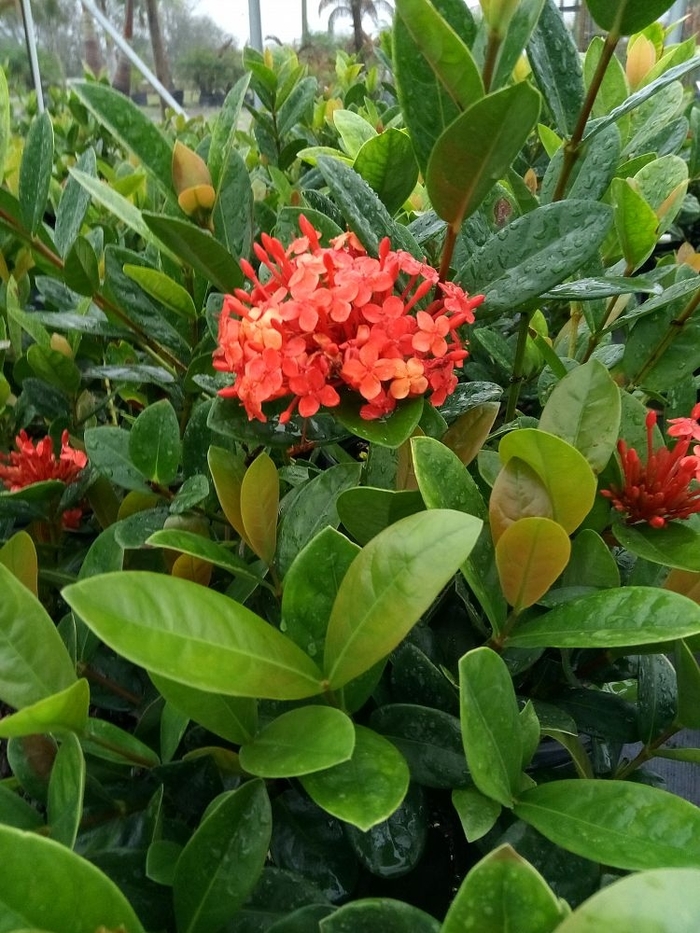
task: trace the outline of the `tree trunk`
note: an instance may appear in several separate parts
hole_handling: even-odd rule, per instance
[[[123,52],[119,50],[117,56],[117,64],[112,83],[113,88],[119,91],[128,97],[131,92],[131,78],[132,66],[131,62]],[[123,37],[126,42],[130,44],[133,38],[134,6],[133,0],[126,0],[125,4],[124,17]]]
[[[308,44],[309,38],[308,13],[307,0],[301,0],[301,18],[302,22],[301,27],[301,41],[302,47]]]
[[[353,27],[353,41],[355,52],[360,54],[364,45],[364,34],[362,28],[362,0],[351,0],[351,7]]]
[[[154,69],[156,76],[168,91],[173,91],[173,85],[170,68],[163,40],[158,7],[158,0],[146,0],[147,17],[154,60]],[[161,110],[165,111],[165,104],[161,99]]]
[[[83,53],[85,63],[91,72],[96,76],[104,69],[105,65],[101,47],[92,16],[83,7],[81,21],[83,37]]]

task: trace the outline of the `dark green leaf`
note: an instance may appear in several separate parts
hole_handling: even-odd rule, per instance
[[[514,70],[536,26],[543,8],[544,0],[519,0],[500,48],[497,65],[491,85],[491,90],[496,90],[510,81]]]
[[[360,404],[355,400],[346,399],[336,412],[337,419],[352,433],[373,443],[393,448],[397,448],[411,436],[421,418],[424,405],[422,397],[405,401],[389,416],[374,420],[364,420],[359,413]]]
[[[614,32],[616,36],[629,35],[640,31],[656,20],[673,5],[673,0],[587,0],[587,4],[594,21],[604,30]]]
[[[345,529],[360,545],[364,545],[385,528],[404,517],[423,510],[423,500],[417,491],[396,491],[363,486],[357,486],[344,491],[339,497],[337,502],[338,514]]]
[[[54,144],[53,126],[48,112],[43,112],[32,121],[25,142],[20,165],[18,194],[21,222],[30,234],[35,234],[40,227],[47,204],[53,164]]]
[[[66,181],[56,213],[56,221],[54,233],[55,244],[60,256],[65,258],[79,233],[90,203],[90,196],[87,190],[71,175]],[[96,177],[96,157],[93,149],[89,148],[84,151],[75,163],[75,167],[81,172]]]
[[[129,434],[126,430],[116,427],[102,426],[95,428],[90,428],[85,431],[84,440],[87,454],[92,467],[117,485],[127,489],[148,491],[143,474],[132,463],[129,453]]]
[[[243,158],[236,149],[231,147],[221,169],[221,177],[213,212],[214,233],[217,239],[233,256],[246,257],[250,254],[254,227],[254,202],[249,173]]]
[[[677,695],[676,674],[672,664],[664,654],[640,655],[639,661],[637,702],[640,738],[645,744],[649,744],[668,728],[676,717],[677,705]]]
[[[406,133],[390,127],[382,133],[368,140],[361,148],[356,157],[353,167],[378,195],[390,214],[395,214],[411,194],[418,179],[418,168],[410,139]]]
[[[672,567],[688,571],[700,571],[700,531],[691,523],[678,521],[670,523],[662,529],[656,529],[646,524],[629,525],[616,521],[613,527],[616,540],[630,552],[648,561],[668,567]]]
[[[528,59],[538,86],[554,118],[557,130],[564,136],[572,134],[583,105],[585,95],[580,57],[571,31],[566,24],[560,10],[552,0],[547,0],[527,48]]]
[[[48,790],[47,819],[50,837],[70,848],[74,846],[83,812],[83,798],[86,772],[84,759],[78,738],[72,734],[65,734],[52,767]]]
[[[98,260],[92,245],[86,238],[79,236],[74,241],[65,260],[64,277],[66,285],[79,294],[91,296],[99,291],[100,285],[100,278]]]
[[[250,79],[250,73],[246,72],[229,91],[220,110],[216,116],[212,128],[208,157],[208,166],[215,187],[219,187],[220,176],[232,144],[233,136],[237,129],[243,103]]]
[[[375,898],[365,898],[346,904],[319,923],[320,933],[375,933],[380,930],[384,933],[439,933],[441,927],[438,920],[416,907],[402,901],[379,897]]]
[[[169,486],[176,477],[181,455],[181,444],[178,418],[170,400],[162,399],[147,407],[137,418],[129,433],[129,456],[135,468],[149,480],[163,486]]]

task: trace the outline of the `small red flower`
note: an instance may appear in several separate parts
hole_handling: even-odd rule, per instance
[[[647,451],[646,464],[642,462],[636,450],[628,447],[622,439],[617,443],[624,480],[623,488],[613,487],[608,490],[601,490],[601,494],[610,500],[616,510],[627,515],[627,524],[645,522],[655,528],[663,528],[670,520],[685,519],[700,511],[700,488],[693,484],[700,469],[700,459],[696,456],[687,454],[693,433],[676,431],[680,438],[672,450],[665,446],[653,450],[653,431],[657,418],[656,413],[652,411],[646,417],[647,441]],[[683,423],[691,419],[672,419],[676,424]]]
[[[56,457],[51,438],[46,436],[34,444],[27,435],[26,431],[22,430],[15,440],[17,450],[6,454],[0,453],[0,482],[12,493],[36,483],[49,480],[58,480],[67,484],[74,482],[87,463],[86,454],[70,446],[68,431],[64,431],[61,438],[61,453]],[[72,509],[63,513],[64,527],[77,528],[82,513],[81,509]]]
[[[248,261],[241,261],[242,271],[251,284],[250,292],[240,289],[225,297],[219,323],[218,346],[212,359],[215,369],[233,374],[234,382],[219,394],[239,398],[250,419],[266,420],[262,404],[288,395],[292,398],[280,419],[284,424],[297,409],[302,417],[311,417],[321,406],[331,408],[340,404],[340,389],[357,392],[365,403],[359,411],[364,419],[375,419],[392,412],[398,399],[426,395],[433,405],[441,405],[458,383],[453,369],[468,355],[458,328],[474,320],[474,311],[484,296],[470,297],[455,283],[440,283],[437,270],[402,251],[393,251],[387,237],[380,243],[377,259],[368,255],[353,233],[341,234],[326,248],[320,246],[318,233],[303,215],[299,220],[301,235],[285,250],[281,242],[265,234],[253,249],[264,271],[263,282]],[[439,286],[436,298],[427,298]]]

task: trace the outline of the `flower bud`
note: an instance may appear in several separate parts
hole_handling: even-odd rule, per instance
[[[656,49],[653,43],[643,35],[638,35],[628,47],[626,61],[626,75],[631,91],[636,90],[642,83],[656,62]]]
[[[520,0],[479,0],[482,9],[483,15],[491,31],[502,37],[506,34],[508,27],[519,4]]]

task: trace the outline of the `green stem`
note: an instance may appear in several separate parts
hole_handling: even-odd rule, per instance
[[[507,640],[512,632],[518,621],[521,613],[513,610],[508,616],[500,632],[493,635],[487,643],[488,646],[500,653],[503,649]]]
[[[574,131],[571,137],[564,147],[564,159],[561,173],[552,200],[557,201],[563,198],[572,171],[580,153],[580,148],[585,129],[608,66],[614,53],[620,38],[619,32],[613,31],[607,35],[598,65],[594,74]]]
[[[515,356],[512,373],[510,380],[510,388],[507,406],[504,418],[505,423],[512,421],[515,416],[521,385],[524,377],[523,372],[523,366],[529,332],[529,325],[531,317],[531,313],[523,313],[520,323]]]
[[[700,304],[700,289],[678,316],[671,321],[667,332],[630,383],[630,389],[640,385],[648,374],[656,365],[669,347],[680,335],[683,329]]]
[[[87,680],[99,685],[111,693],[123,699],[131,705],[137,708],[140,707],[143,701],[143,697],[138,696],[117,683],[101,674],[89,665],[81,662],[77,667],[78,674],[86,678]],[[93,736],[90,741],[97,741]]]

